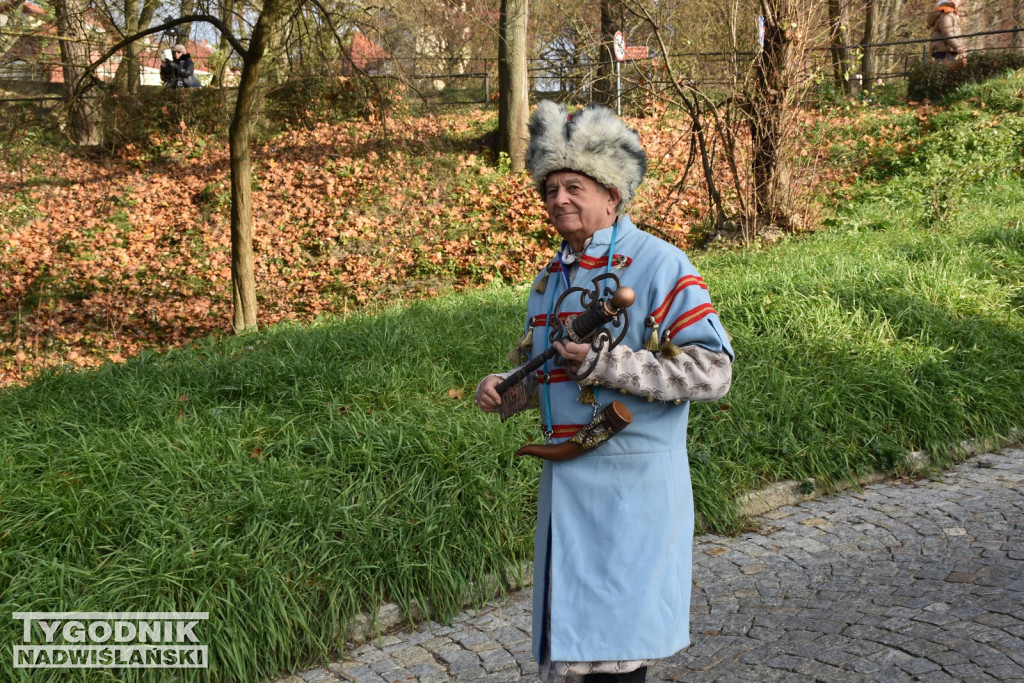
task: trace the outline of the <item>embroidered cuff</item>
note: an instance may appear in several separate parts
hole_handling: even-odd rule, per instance
[[[591,349],[584,364],[596,362],[595,370],[582,384],[596,384],[653,400],[681,402],[686,400],[711,401],[721,399],[729,390],[732,377],[730,356],[724,352],[712,352],[696,344],[680,347],[680,354],[673,358],[665,358],[659,353],[642,349],[636,351],[620,345],[610,351],[603,351],[599,354]]]

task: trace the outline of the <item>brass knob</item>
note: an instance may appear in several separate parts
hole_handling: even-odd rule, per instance
[[[627,286],[623,286],[618,288],[612,296],[611,301],[612,305],[618,310],[624,309],[629,307],[635,302],[635,291],[631,288]]]

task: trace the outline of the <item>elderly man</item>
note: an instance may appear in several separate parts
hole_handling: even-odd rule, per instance
[[[732,349],[701,277],[681,250],[637,228],[624,212],[646,172],[647,160],[637,135],[608,108],[593,104],[570,117],[564,106],[542,100],[531,119],[527,165],[554,227],[565,241],[535,281],[528,302],[526,330],[520,346],[530,358],[545,353],[549,345],[548,319],[580,312],[555,309],[559,297],[570,287],[588,288],[595,277],[614,272],[623,286],[636,290],[628,328],[618,346],[596,348],[564,339],[552,343],[562,360],[549,362],[523,381],[525,391],[498,393],[497,386],[512,373],[488,375],[477,388],[477,402],[482,411],[507,413],[527,407],[525,402],[501,406],[514,395],[536,398],[548,444],[563,442],[591,422],[601,407],[616,399],[628,408],[634,421],[601,445],[573,459],[544,462],[539,494],[535,549],[533,649],[545,681],[644,681],[648,664],[689,645],[689,614],[694,513],[686,447],[689,402],[721,399],[731,384]],[[578,383],[581,368],[594,368]]]

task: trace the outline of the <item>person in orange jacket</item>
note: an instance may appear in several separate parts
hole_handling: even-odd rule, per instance
[[[931,31],[930,54],[935,61],[953,60],[966,62],[966,50],[961,29],[961,20],[958,12],[959,6],[959,0],[940,0],[935,10],[929,13],[927,20],[927,26]]]

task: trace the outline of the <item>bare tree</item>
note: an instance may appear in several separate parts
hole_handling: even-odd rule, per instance
[[[666,98],[686,112],[691,122],[690,158],[686,171],[699,160],[711,208],[710,223],[718,228],[737,222],[747,240],[754,237],[767,226],[790,229],[798,222],[798,210],[793,202],[798,193],[793,186],[792,155],[796,131],[795,102],[811,80],[810,75],[828,62],[815,58],[809,48],[828,45],[824,33],[829,24],[823,4],[814,0],[759,0],[758,12],[763,20],[763,41],[756,52],[743,52],[743,46],[754,42],[753,31],[740,25],[719,27],[717,48],[724,58],[711,72],[706,63],[672,55],[661,18],[654,19],[658,6],[648,0],[625,0],[628,9],[646,20],[655,36],[673,92],[659,91],[649,96]],[[731,16],[736,6],[732,0],[717,3],[720,16]],[[724,176],[735,186],[735,193],[721,192],[718,181]],[[806,37],[822,31],[820,42],[815,43]],[[717,45],[704,43],[699,47],[712,52]]]
[[[177,34],[179,38],[178,42],[186,45],[192,31],[192,25],[190,21],[177,26]],[[180,0],[178,7],[178,12],[179,16],[187,16],[192,14],[195,10],[195,0]]]
[[[510,170],[514,173],[521,173],[525,168],[527,133],[526,129],[529,108],[527,72],[527,30],[528,0],[501,0],[499,45],[498,54],[499,92],[498,151],[507,153],[510,160]]]
[[[144,47],[137,41],[126,46],[124,56],[117,68],[114,81],[114,88],[121,93],[137,93],[141,82],[141,67],[139,57]],[[158,5],[157,0],[124,0],[121,10],[124,23],[124,35],[132,35],[148,27],[152,20]],[[107,16],[115,26],[113,13],[108,10]]]
[[[863,36],[861,42],[862,53],[861,60],[861,72],[863,80],[863,86],[867,91],[872,88],[878,75],[890,69],[894,61],[894,56],[885,52],[878,44],[887,42],[895,32],[899,22],[900,0],[866,0]]]
[[[835,84],[848,96],[853,94],[853,67],[851,51],[849,44],[850,38],[850,27],[847,15],[846,0],[827,0],[829,19],[830,53],[833,69],[833,76]]]
[[[616,96],[615,67],[616,62],[613,51],[613,41],[615,32],[621,29],[623,8],[620,0],[600,0],[600,41],[597,58],[598,64],[598,74],[593,87],[594,99],[599,102],[614,107]]]
[[[98,124],[95,103],[87,96],[88,84],[93,77],[89,68],[91,60],[91,42],[87,16],[88,4],[86,0],[55,0],[54,5],[61,52],[63,76],[68,89],[67,106],[68,130],[73,141],[80,146],[98,145],[102,140],[101,131]]]
[[[258,106],[258,90],[264,57],[278,23],[285,14],[289,0],[266,0],[256,21],[248,48],[242,53],[243,67],[233,116],[229,131],[231,175],[231,238],[233,309],[233,328],[236,334],[256,330],[258,309],[255,290],[254,263],[252,244],[252,181],[251,136],[253,122]]]
[[[219,18],[208,15],[188,15],[150,28],[119,41],[95,62],[86,68],[78,81],[90,76],[93,70],[123,48],[147,35],[160,32],[184,23],[204,21],[212,24],[226,36],[231,45],[243,59],[243,69],[229,132],[231,183],[231,273],[233,298],[233,329],[237,334],[256,330],[258,310],[255,289],[254,262],[252,244],[252,179],[251,136],[253,121],[258,109],[260,77],[271,34],[285,14],[292,0],[266,0],[256,19],[248,47],[244,47]]]
[[[726,218],[724,203],[715,177],[714,166],[714,156],[709,148],[707,131],[705,121],[716,116],[716,104],[697,88],[695,80],[689,79],[684,80],[677,72],[674,61],[670,55],[660,25],[655,19],[649,7],[638,5],[630,5],[630,11],[643,19],[652,29],[660,50],[665,57],[665,67],[671,77],[671,84],[676,97],[672,100],[679,104],[689,117],[691,124],[690,148],[687,162],[678,185],[685,183],[698,155],[706,186],[714,214],[714,226],[721,226]],[[738,178],[739,174],[734,172],[734,177]]]
[[[225,73],[227,69],[232,48],[226,33],[220,32],[218,40],[218,48],[216,54],[216,59],[212,65],[212,72],[211,87],[223,87],[225,80]],[[220,20],[226,27],[231,27],[235,18],[236,0],[223,0],[220,4]]]
[[[799,18],[795,0],[761,0],[761,9],[764,20],[764,43],[754,63],[754,81],[748,104],[748,110],[752,149],[752,174],[754,186],[754,207],[758,220],[768,224],[786,224],[788,217],[782,192],[786,171],[786,160],[782,153],[784,132],[783,126],[790,101],[790,91],[793,84],[793,47],[800,34]]]
[[[1024,22],[1024,0],[1012,0],[1011,12],[1013,28],[1018,29],[1013,35],[1011,45],[1013,49],[1020,52],[1024,52]]]
[[[600,21],[598,4],[585,0],[570,0],[559,4],[549,3],[538,3],[531,8],[530,32],[534,63],[541,66],[543,77],[550,78],[552,85],[556,83],[562,96],[574,97],[582,100],[593,96],[593,71],[596,62],[600,60],[600,38],[598,32]]]

